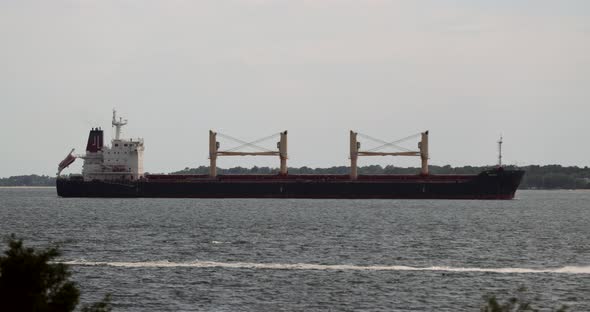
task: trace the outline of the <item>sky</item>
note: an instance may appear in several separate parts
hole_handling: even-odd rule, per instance
[[[145,169],[149,172],[166,172],[208,164],[208,129],[250,141],[284,130],[289,130],[289,166],[325,167],[348,165],[348,132],[352,129],[388,142],[429,129],[431,165],[491,165],[497,162],[497,143],[500,134],[504,137],[503,154],[505,163],[518,165],[539,164],[590,166],[590,1],[503,0],[345,1],[328,0],[286,1],[257,0],[197,1],[165,0],[0,0],[0,177],[23,174],[55,174],[57,165],[72,148],[83,154],[89,128],[102,126],[109,141],[113,133],[110,122],[113,107],[129,121],[123,135],[145,139]],[[220,167],[279,166],[277,157],[228,157],[217,160]],[[358,165],[420,166],[419,158],[363,157]],[[80,172],[80,159],[64,173]],[[222,149],[236,145],[220,138]],[[361,138],[363,149],[377,146]],[[417,141],[410,141],[403,146],[414,150]],[[274,140],[264,146],[274,148]]]

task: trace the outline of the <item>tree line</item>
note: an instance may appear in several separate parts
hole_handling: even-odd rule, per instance
[[[7,178],[0,178],[0,186],[55,186],[55,177],[48,176],[42,175],[37,175],[34,174],[30,175],[11,176]]]
[[[559,165],[530,165],[521,167],[511,166],[504,167],[507,169],[522,169],[526,172],[519,189],[590,189],[590,168],[573,166],[567,167]],[[363,175],[382,174],[416,174],[420,172],[420,168],[414,167],[397,167],[389,165],[384,167],[379,165],[360,166],[358,169],[359,174]],[[485,170],[492,168],[492,166],[473,166],[451,167],[450,165],[442,166],[432,165],[428,167],[431,174],[477,174]],[[288,174],[349,174],[351,167],[343,166],[337,166],[326,168],[312,168],[304,166],[302,167],[288,167]],[[259,167],[255,166],[251,168],[235,167],[226,169],[218,168],[218,174],[278,174],[280,169],[271,167]],[[202,166],[195,168],[186,168],[182,170],[171,173],[173,174],[208,174],[209,170],[209,166]]]
[[[531,165],[522,167],[509,166],[505,169],[521,169],[527,171],[520,186],[521,189],[590,189],[590,168],[573,166],[566,167],[559,165]],[[0,186],[55,186],[55,177],[34,175],[23,175],[0,178]],[[421,168],[413,167],[406,168],[391,166],[370,165],[359,167],[359,174],[417,174]],[[442,166],[430,165],[429,169],[432,174],[477,174],[482,171],[492,168],[491,166],[473,166],[451,167],[450,165]],[[305,166],[301,167],[288,167],[289,174],[349,174],[350,168],[346,166],[337,166],[326,168],[312,168]],[[218,168],[218,174],[278,174],[279,169],[271,167],[259,167],[255,166],[251,168],[238,167],[226,168]],[[186,168],[170,174],[208,174],[209,166],[201,166],[196,168]]]

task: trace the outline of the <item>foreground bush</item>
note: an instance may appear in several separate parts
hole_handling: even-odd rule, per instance
[[[0,258],[0,311],[35,311],[39,312],[52,311],[74,311],[79,301],[80,292],[76,284],[69,280],[71,274],[65,264],[52,262],[61,254],[57,247],[39,251],[32,248],[25,248],[21,240],[17,240],[13,234],[8,240],[8,248]],[[90,305],[82,307],[83,312],[93,312],[112,311],[108,294],[103,301]]]
[[[528,311],[535,312],[541,310],[538,308],[528,300],[524,294],[526,287],[520,287],[517,291],[517,295],[508,299],[503,302],[499,302],[495,296],[484,296],[486,303],[481,309],[481,312],[505,312]],[[552,310],[551,311],[559,312],[563,312],[567,311],[567,306],[563,305],[561,308]],[[543,311],[548,311],[547,309],[543,309]]]

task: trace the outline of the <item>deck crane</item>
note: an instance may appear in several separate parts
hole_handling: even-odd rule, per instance
[[[429,175],[428,166],[428,160],[429,156],[428,147],[428,139],[429,131],[424,132],[408,136],[404,138],[391,142],[389,142],[374,138],[365,134],[355,132],[351,130],[350,133],[350,155],[351,165],[350,178],[355,181],[358,177],[357,164],[357,160],[359,156],[421,156],[421,175]],[[397,145],[398,143],[418,137],[419,135],[422,139],[418,144],[418,151],[410,150]],[[365,151],[361,150],[361,145],[356,136],[360,136],[366,139],[383,144],[381,146]],[[384,152],[378,151],[386,147],[392,147],[402,151],[399,152]]]
[[[209,148],[210,170],[209,177],[217,177],[216,163],[217,157],[222,156],[280,156],[280,175],[287,175],[287,161],[288,157],[287,150],[287,131],[280,132],[254,141],[249,142],[210,130],[209,133]],[[217,135],[238,143],[242,145],[226,150],[220,150],[220,144],[217,140]],[[277,150],[272,150],[256,145],[259,143],[277,137],[277,136],[281,138],[277,144]],[[248,147],[258,150],[254,152],[241,152],[237,150]]]

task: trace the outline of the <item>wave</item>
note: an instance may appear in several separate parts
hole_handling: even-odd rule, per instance
[[[178,267],[199,268],[226,268],[249,269],[290,270],[317,270],[340,271],[427,271],[450,272],[480,272],[514,274],[535,273],[581,274],[590,274],[590,266],[568,266],[557,268],[544,268],[540,269],[526,268],[477,268],[438,266],[424,267],[398,266],[383,266],[379,265],[371,266],[364,266],[343,264],[339,265],[308,264],[302,263],[291,264],[283,263],[265,263],[231,262],[198,261],[186,262],[153,261],[137,262],[104,262],[80,260],[66,261],[59,262],[64,264],[82,266],[102,266],[136,268],[174,268]]]

